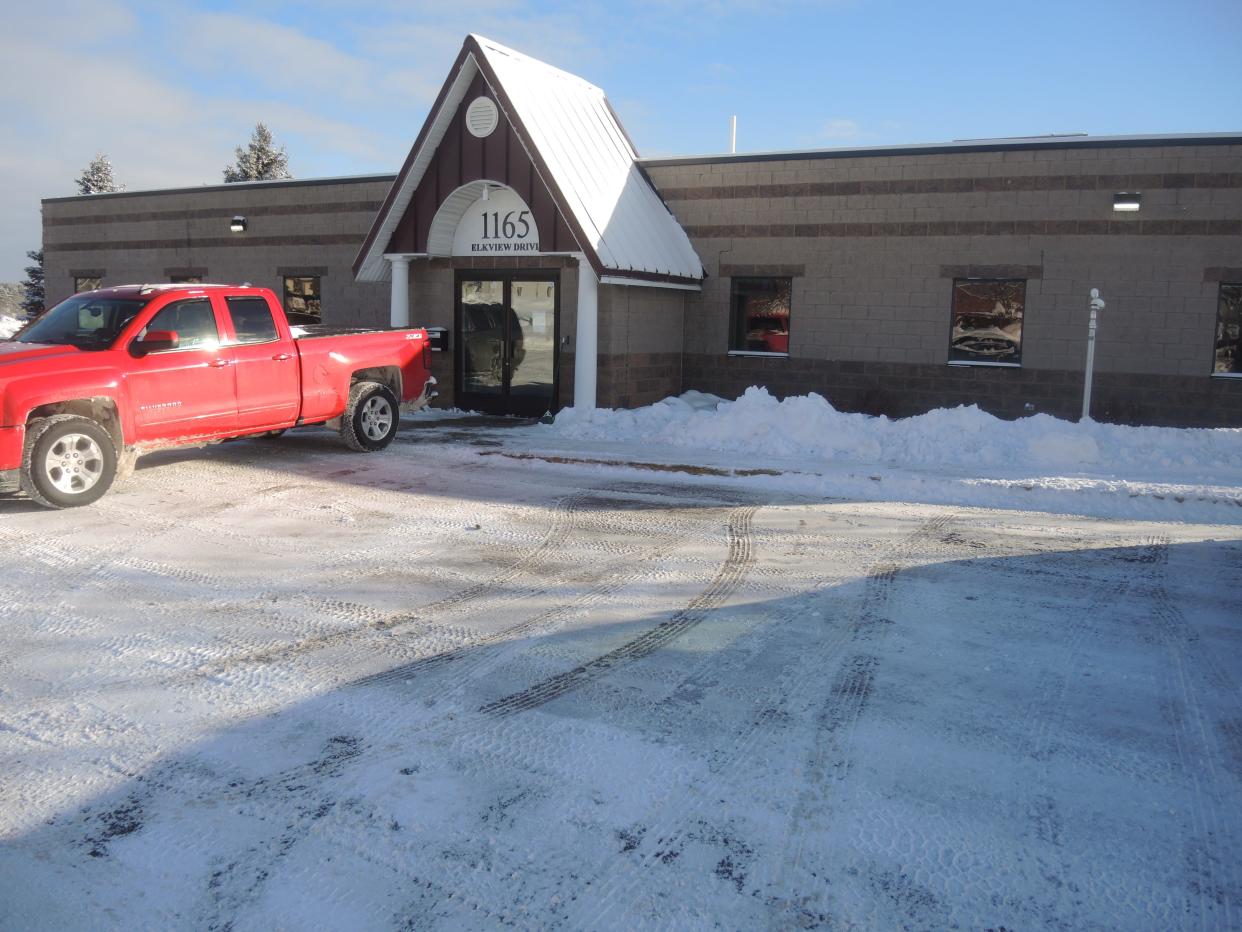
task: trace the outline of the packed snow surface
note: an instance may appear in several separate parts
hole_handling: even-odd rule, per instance
[[[25,321],[6,315],[0,315],[0,340],[6,340],[10,338],[20,330],[25,325]]]
[[[546,428],[427,415],[378,456],[351,455],[327,429],[154,455],[94,507],[55,512],[0,495],[0,929],[428,929],[914,929],[1217,930],[1242,928],[1242,616],[1238,585],[1242,529],[1212,524],[1070,516],[1019,509],[1030,493],[1007,486],[1004,510],[841,496],[850,468],[821,477],[658,471],[591,464],[601,441],[560,441],[554,457]],[[638,462],[665,454],[655,443],[614,444],[609,458]],[[874,495],[920,492],[888,472],[860,486]]]

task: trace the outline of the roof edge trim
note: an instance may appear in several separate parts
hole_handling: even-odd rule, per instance
[[[791,161],[950,153],[966,153],[1021,150],[1060,149],[1242,145],[1242,132],[1171,135],[1025,137],[1016,139],[978,140],[938,143],[805,150],[769,151],[735,154],[712,154],[640,158],[637,163],[645,167],[780,161]]]
[[[299,179],[288,179],[211,184],[168,188],[156,188],[115,192],[42,198],[41,203],[60,203],[107,200],[149,196],[179,194],[193,194],[209,192],[222,192],[236,190],[251,191],[290,187],[303,187],[390,181],[397,177],[392,172],[365,175],[356,175]]]

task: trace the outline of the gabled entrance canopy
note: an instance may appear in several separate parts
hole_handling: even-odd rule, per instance
[[[473,34],[466,41],[372,227],[354,265],[355,277],[363,281],[382,281],[391,277],[386,255],[447,255],[445,235],[431,236],[432,220],[448,198],[474,182],[490,181],[513,188],[529,206],[543,238],[540,252],[582,253],[599,279],[619,283],[697,286],[704,277],[703,266],[687,236],[636,164],[636,151],[601,90],[584,80]],[[496,104],[499,126],[482,137],[465,106],[483,96]]]

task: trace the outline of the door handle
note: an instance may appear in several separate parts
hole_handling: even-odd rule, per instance
[[[288,360],[292,358],[292,354],[286,353],[281,353],[273,356],[272,359],[275,361],[283,361]]]
[[[212,359],[208,364],[210,367],[221,368],[230,365],[231,360],[223,358]]]

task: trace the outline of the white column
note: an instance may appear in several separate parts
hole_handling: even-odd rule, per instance
[[[409,326],[410,316],[409,291],[409,265],[410,261],[409,256],[389,255],[384,257],[391,263],[391,288],[390,321],[391,326],[395,328],[404,328]]]
[[[598,336],[598,280],[585,254],[579,254],[575,366],[574,408],[591,409],[596,408]]]

